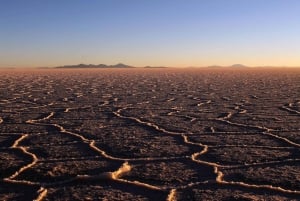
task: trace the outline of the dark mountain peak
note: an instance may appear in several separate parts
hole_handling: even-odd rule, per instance
[[[132,66],[126,65],[122,63],[117,63],[119,64],[112,65],[109,67],[118,68],[132,68]]]

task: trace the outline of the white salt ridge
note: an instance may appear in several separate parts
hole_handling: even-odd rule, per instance
[[[38,192],[39,194],[37,198],[32,201],[41,201],[46,197],[47,193],[47,189],[46,189],[42,187],[38,190]]]
[[[19,146],[19,143],[23,140],[28,136],[28,134],[24,134],[18,139],[17,139],[11,147],[13,149],[18,149],[22,151],[23,153],[32,157],[32,162],[22,167],[12,175],[7,178],[4,178],[3,180],[4,182],[20,184],[31,185],[40,185],[39,183],[23,180],[16,180],[15,178],[24,171],[30,168],[36,164],[38,160],[38,159],[35,154],[32,153],[27,151],[25,147]],[[36,200],[37,201],[41,201],[45,197],[47,193],[47,189],[44,189],[42,186],[39,191],[37,193],[39,194]]]
[[[211,148],[217,148],[232,147],[238,147],[253,148],[259,148],[274,149],[295,149],[295,147],[285,146],[270,146],[258,145],[254,145],[238,144],[226,144],[222,145],[210,145]]]
[[[45,186],[50,186],[72,182],[77,180],[82,181],[86,181],[105,180],[115,180],[124,183],[126,183],[142,187],[147,188],[153,190],[162,190],[161,188],[144,183],[137,181],[130,181],[123,179],[121,179],[121,176],[131,171],[132,167],[130,166],[128,162],[126,162],[122,164],[122,165],[118,170],[111,172],[104,172],[98,175],[78,175],[74,178],[73,178],[59,182],[50,183],[46,184],[42,184]]]
[[[169,195],[168,193],[167,201],[176,201],[177,200],[176,197],[176,189],[171,189]]]
[[[19,146],[19,143],[23,140],[29,135],[27,134],[22,135],[19,139],[17,139],[11,147],[13,149],[18,149],[22,151],[25,155],[27,155],[31,156],[32,160],[32,162],[22,167],[12,175],[8,178],[5,180],[11,180],[18,176],[21,173],[27,169],[31,167],[37,163],[38,159],[36,155],[32,153],[27,151],[25,147]]]
[[[67,113],[71,111],[72,110],[85,109],[89,109],[93,107],[91,106],[84,106],[82,107],[70,107],[65,109],[64,112]]]
[[[271,136],[287,143],[291,145],[296,147],[300,147],[300,144],[294,142],[284,137],[279,136],[272,133],[270,133],[274,130],[263,126],[254,125],[250,125],[246,124],[232,122],[227,119],[229,119],[231,118],[233,114],[232,113],[228,113],[225,117],[219,118],[216,119],[216,120],[224,122],[228,124],[243,127],[248,128],[252,128],[261,130],[263,134]]]
[[[121,114],[122,110],[124,110],[128,108],[126,107],[121,109],[120,109],[115,112],[113,112],[116,116],[124,119],[129,119],[146,126],[151,127],[157,130],[167,134],[174,135],[181,135],[186,133],[179,132],[169,131],[163,128],[161,128],[155,124],[153,123],[148,122],[141,120],[138,118],[128,116],[124,116]]]
[[[119,178],[120,179],[116,179],[119,181],[125,183],[130,184],[141,187],[146,188],[150,190],[164,191],[166,189],[163,189],[159,187],[145,183],[137,181],[131,181]]]
[[[285,105],[281,107],[283,109],[291,113],[297,114],[300,115],[300,111],[293,109],[292,108],[294,104],[293,103],[289,103],[288,106],[285,106]]]
[[[171,102],[177,99],[173,98],[169,98],[171,99],[167,99],[167,102]]]
[[[125,162],[119,169],[113,172],[105,172],[98,175],[77,175],[76,179],[79,180],[98,180],[107,179],[118,180],[123,174],[127,173],[131,170],[131,166],[127,163],[129,162]]]
[[[189,156],[170,157],[156,157],[138,158],[134,159],[128,158],[122,158],[116,157],[109,155],[104,151],[100,149],[95,145],[96,142],[97,141],[88,139],[81,135],[77,133],[71,132],[66,130],[65,128],[58,124],[43,123],[39,123],[39,121],[46,120],[54,116],[55,113],[53,112],[52,111],[49,115],[41,119],[35,120],[28,120],[27,123],[29,123],[37,125],[42,125],[53,126],[59,129],[61,133],[65,133],[76,137],[78,138],[84,143],[88,144],[88,146],[92,149],[97,152],[104,157],[108,159],[119,161],[147,161],[162,160],[179,159],[186,158]]]
[[[52,101],[51,103],[43,105],[32,106],[30,107],[20,108],[16,110],[19,111],[27,111],[31,109],[35,109],[48,107],[49,106],[54,105],[54,104]],[[36,104],[38,103],[33,103]]]
[[[242,182],[226,181],[223,179],[224,175],[221,171],[220,172],[216,166],[215,168],[215,172],[217,175],[216,182],[220,184],[227,185],[232,185],[244,187],[255,189],[262,189],[275,191],[285,193],[291,194],[295,194],[300,195],[300,191],[294,190],[285,189],[281,187],[278,187],[270,185],[261,185],[249,184]]]

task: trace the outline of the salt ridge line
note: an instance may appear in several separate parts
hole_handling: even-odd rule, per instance
[[[185,135],[181,133],[167,131],[164,129],[159,128],[157,125],[147,122],[141,121],[141,120],[137,118],[124,116],[120,114],[122,110],[127,109],[125,108],[121,108],[123,109],[119,109],[116,113],[115,111],[114,114],[121,118],[130,119],[142,124],[155,128],[155,129],[163,132],[164,133],[171,134],[180,135],[183,137],[184,141],[184,143],[195,145],[204,148],[201,152],[192,154],[191,158],[192,160],[193,161],[198,163],[203,164],[214,167],[214,168],[219,166],[221,166],[215,163],[212,163],[196,159],[197,156],[204,154],[208,151],[208,146],[200,143],[195,143],[188,141],[188,137]]]
[[[257,129],[263,131],[268,131],[266,132],[273,131],[273,129],[270,129],[266,127],[253,125],[249,125],[245,124],[232,122],[228,120],[233,115],[232,113],[228,113],[225,117],[216,118],[213,120],[220,121],[226,123],[230,125],[234,125],[240,127]]]
[[[218,166],[214,166],[214,171],[217,175],[216,180],[217,183],[229,185],[234,185],[241,186],[249,188],[253,188],[264,189],[273,190],[285,193],[296,194],[300,194],[300,191],[286,189],[279,187],[275,187],[271,185],[259,185],[249,184],[242,182],[225,181],[224,178],[223,180],[224,175],[220,170],[219,172]],[[292,145],[299,146],[299,144],[293,142],[285,138],[276,135],[271,133],[269,133],[272,129],[267,128],[265,127],[249,125],[236,123],[229,121],[233,114],[229,112],[225,117],[215,119],[217,120],[228,123],[228,124],[241,126],[245,127],[249,127],[261,129],[263,130],[263,134],[270,135],[273,137],[283,140],[287,142]],[[253,164],[238,166],[235,167],[237,168],[241,168],[256,165],[265,165],[270,163],[260,163],[258,164]]]
[[[124,116],[121,114],[121,111],[127,109],[126,107],[124,108],[119,109],[115,112],[112,113],[114,114],[118,117],[126,119],[129,119],[139,123],[155,129],[164,133],[172,135],[181,135],[185,134],[185,133],[169,131],[165,129],[161,128],[155,124],[148,122],[146,122],[134,117]]]
[[[55,114],[55,112],[51,112],[50,114],[45,117],[41,119],[33,120],[27,120],[26,123],[33,123],[45,120],[47,120],[54,116]]]
[[[33,109],[42,108],[53,105],[55,104],[52,102],[51,103],[39,106],[34,106],[28,107],[17,109],[17,111],[22,111],[30,109]]]
[[[191,142],[188,140],[188,136],[184,135],[182,135],[183,139],[184,139],[184,143],[194,145],[196,145],[203,148],[204,149],[200,152],[193,153],[190,157],[194,162],[210,166],[215,167],[233,167],[231,166],[223,166],[216,163],[204,161],[202,160],[196,159],[198,156],[203,155],[208,152],[209,145],[208,147],[208,145],[204,145],[200,143],[197,143]]]
[[[124,159],[122,159],[114,157],[107,155],[105,151],[102,150],[95,146],[95,140],[90,140],[79,134],[65,130],[65,128],[58,124],[40,123],[38,122],[49,119],[54,116],[55,112],[51,112],[49,115],[44,118],[36,120],[28,120],[27,123],[29,123],[39,125],[53,126],[57,128],[58,128],[61,133],[65,133],[76,137],[80,138],[83,143],[87,144],[94,150],[99,153],[106,158],[114,160],[120,160],[124,161]]]
[[[120,176],[128,172],[130,172],[132,167],[127,163],[129,162],[124,162],[121,167],[117,170],[113,172],[105,172],[98,175],[78,175],[76,176],[76,180],[90,180],[107,179],[118,180]]]
[[[173,115],[174,117],[175,113],[177,113],[181,111],[179,110],[174,110],[176,111],[168,112],[167,114],[168,116],[172,116]]]
[[[34,120],[28,120],[27,123],[35,124],[37,125],[52,126],[58,128],[61,133],[65,133],[76,137],[81,139],[82,142],[89,145],[93,150],[99,153],[106,158],[113,160],[119,160],[124,161],[125,159],[118,158],[111,156],[107,155],[106,152],[100,149],[93,144],[95,144],[95,140],[90,140],[79,134],[65,130],[61,125],[57,124],[41,123],[37,123],[40,121],[45,120],[51,118],[54,114],[54,112],[50,112],[52,113],[46,117],[42,119]]]
[[[114,160],[117,161],[146,161],[165,160],[180,159],[184,158],[188,158],[188,156],[170,157],[153,157],[139,158],[133,159],[135,158],[121,158],[112,156],[108,154],[104,151],[99,148],[95,145],[96,142],[97,141],[88,139],[81,135],[76,133],[65,130],[66,129],[62,126],[58,124],[40,123],[39,122],[39,121],[46,120],[52,117],[56,113],[52,112],[46,117],[41,119],[35,120],[28,120],[27,123],[38,125],[51,126],[58,128],[61,133],[64,133],[80,138],[83,143],[88,144],[89,147],[104,157],[108,159]]]
[[[281,187],[278,187],[270,185],[261,185],[249,184],[242,182],[226,181],[223,179],[224,175],[221,171],[220,172],[216,166],[215,168],[215,172],[217,175],[216,182],[220,184],[226,185],[239,186],[254,189],[262,189],[274,191],[290,194],[295,194],[300,195],[300,191],[295,190],[285,189]]]
[[[177,200],[176,197],[176,189],[171,189],[168,195],[167,200],[168,201],[176,201]]]
[[[226,119],[222,118],[218,118],[215,120],[220,121],[221,121],[228,124],[242,127],[247,128],[253,128],[257,129],[262,130],[263,134],[268,135],[281,140],[284,141],[293,146],[300,147],[300,144],[293,142],[290,140],[286,138],[270,133],[270,132],[274,130],[266,127],[251,125],[244,124],[232,122]]]
[[[133,117],[124,116],[119,113],[126,108],[122,108],[124,109],[120,109],[116,112],[114,112],[117,116],[122,118],[129,119],[133,120],[137,122],[151,127],[157,129],[155,130],[161,131],[164,133],[171,134],[180,135],[183,137],[184,141],[184,143],[189,144],[195,145],[203,148],[203,150],[201,152],[192,154],[191,159],[196,162],[199,163],[215,167],[216,166],[221,166],[217,164],[200,160],[197,160],[196,157],[205,153],[208,151],[208,146],[200,143],[194,143],[189,141],[187,136],[183,134],[178,132],[174,132],[168,131],[164,129],[160,128],[156,125],[148,122],[141,121],[140,119]],[[225,167],[232,167],[230,166],[222,166]]]
[[[225,165],[219,164],[212,162],[204,161],[196,158],[199,156],[204,154],[200,152],[198,153],[193,153],[191,157],[193,161],[198,163],[203,164],[214,167],[225,168],[231,168],[229,169],[236,168],[242,168],[253,167],[269,165],[283,164],[295,162],[300,162],[300,159],[288,159],[281,161],[272,161],[264,162],[254,163],[239,165]]]
[[[191,157],[187,155],[188,156],[181,156],[175,157],[177,156],[171,157],[155,157],[137,158],[127,158],[129,159],[123,158],[119,158],[121,162],[126,161],[142,162],[151,161],[167,161],[181,159],[187,159]],[[88,156],[82,157],[77,157],[59,158],[50,159],[44,160],[46,159],[41,159],[38,161],[42,163],[55,162],[73,161],[83,160],[94,159],[98,159],[104,156],[96,156],[86,157]],[[103,158],[108,159],[110,158],[105,158],[105,157]]]
[[[25,180],[19,180],[13,179],[5,178],[4,177],[3,182],[14,184],[21,184],[29,186],[40,186],[42,185],[38,182],[34,182]]]
[[[171,98],[167,99],[167,102],[171,102],[176,100],[176,98]]]
[[[132,167],[127,163],[129,162],[126,162],[122,164],[122,165],[119,169],[113,172],[105,172],[98,175],[77,175],[75,179],[71,181],[77,180],[84,181],[104,180],[110,179],[113,180],[128,184],[131,184],[137,186],[143,187],[148,189],[153,190],[163,191],[164,190],[160,188],[149,184],[137,181],[131,181],[119,178],[124,174],[126,174],[126,173],[131,171]]]
[[[13,175],[10,177],[3,180],[10,183],[15,183],[29,185],[51,186],[55,186],[56,185],[69,183],[78,180],[82,181],[87,180],[95,180],[110,179],[132,184],[140,186],[149,188],[150,189],[161,190],[160,188],[144,183],[135,181],[133,182],[122,179],[120,179],[121,175],[130,171],[131,170],[131,166],[126,162],[117,170],[113,172],[106,172],[102,173],[99,175],[78,175],[74,178],[68,179],[63,181],[48,183],[42,183],[34,182],[23,180],[14,180],[13,178],[19,175],[20,173],[34,165],[37,161],[36,155],[30,153],[18,146],[19,142],[26,138],[29,134],[26,134],[17,139],[13,145],[12,148],[18,148],[33,156],[36,160],[34,160],[34,162],[23,167]],[[35,200],[39,201],[43,199],[46,195],[48,190],[43,187],[41,187],[39,191],[39,195],[37,199]]]
[[[191,142],[188,140],[188,136],[184,135],[182,135],[183,139],[184,139],[184,143],[194,145],[196,145],[203,148],[204,149],[200,152],[197,152],[191,155],[191,160],[197,163],[203,164],[206,165],[213,167],[231,167],[233,166],[228,166],[220,165],[216,163],[204,161],[202,160],[196,159],[198,156],[203,155],[208,152],[209,145],[208,147],[208,145],[204,145],[200,143],[197,143]]]
[[[197,159],[198,156],[203,155],[201,152],[199,152],[192,154],[191,159],[191,160],[197,163],[206,165],[210,166],[214,168],[216,167],[231,168],[232,166],[219,165],[219,164],[211,162],[209,162]]]
[[[80,176],[81,175],[78,176],[74,179],[69,180],[60,182],[58,183],[67,183],[76,180],[88,180],[103,179],[108,177],[112,177],[112,179],[116,179],[116,178],[119,174],[119,172],[120,168],[117,172],[111,173],[103,173],[97,176],[84,175]],[[135,185],[136,185],[152,189],[157,190],[161,190],[160,188],[144,183],[136,181],[130,181],[122,179],[117,178],[117,180]],[[60,128],[61,132],[63,132],[74,135],[76,133],[74,133],[67,131],[61,126],[57,124],[49,124]],[[48,119],[52,117],[55,114],[53,113],[49,113],[51,114],[44,118],[39,120],[31,121],[32,123],[35,122]],[[99,147],[94,146],[95,141],[93,140],[92,139],[91,144],[92,148],[104,153],[106,153],[98,148]],[[81,138],[83,141],[87,141],[87,139],[82,136],[78,134],[76,134],[76,136]],[[49,184],[49,185],[53,185],[56,183],[51,183],[53,184]],[[204,153],[205,152],[208,150],[204,149]],[[169,160],[170,160],[170,156],[169,158],[165,158]],[[34,123],[37,124],[42,124],[40,123]],[[161,158],[158,159],[161,160]]]
[[[241,168],[256,167],[270,165],[276,165],[289,163],[300,162],[300,159],[285,159],[287,160],[282,160],[263,162],[253,163],[241,165],[233,165],[230,167],[229,167],[230,169]],[[221,165],[221,166],[218,167],[224,168],[225,167]]]
[[[289,146],[285,147],[283,146],[284,147],[270,146],[263,146],[257,145],[259,146],[253,145],[248,145],[244,144],[236,145],[231,144],[225,145],[225,144],[223,145],[210,145],[211,148],[216,148],[231,147],[238,147],[253,148],[257,148],[272,149],[295,149],[295,147]]]
[[[164,191],[164,189],[153,185],[137,181],[132,181],[119,178],[118,177],[117,181],[124,183],[133,185],[149,189],[151,190]]]
[[[32,162],[22,167],[12,175],[9,177],[5,179],[7,180],[11,180],[18,176],[21,173],[27,169],[31,167],[37,163],[38,159],[36,155],[32,153],[27,151],[25,147],[19,146],[19,143],[29,135],[27,134],[25,134],[23,135],[18,139],[17,139],[11,147],[13,149],[17,149],[21,150],[24,154],[31,156],[32,160]]]
[[[198,103],[197,106],[199,107],[205,104],[209,104],[213,101],[210,100],[206,100],[208,101]],[[199,99],[195,99],[193,100],[197,100]]]
[[[42,187],[38,190],[38,192],[39,194],[37,198],[32,201],[42,201],[47,195],[47,191],[48,193],[47,189],[46,189]]]
[[[166,115],[171,116],[185,118],[190,120],[190,122],[193,122],[198,119],[197,117],[193,117],[188,115],[178,115],[174,113],[178,113],[182,111],[177,110],[179,111],[171,112],[170,112]]]
[[[256,188],[267,189],[275,191],[278,191],[286,193],[292,193],[300,194],[300,191],[295,191],[279,187],[275,187],[271,185],[255,185],[249,184],[242,182],[230,182],[223,180],[224,174],[217,168],[241,168],[255,166],[261,165],[265,165],[283,162],[281,161],[275,161],[268,163],[269,162],[261,163],[256,163],[247,165],[235,166],[225,166],[214,163],[204,161],[196,159],[196,157],[205,153],[206,152],[200,152],[192,155],[192,160],[199,163],[208,165],[213,167],[214,169],[215,174],[217,175],[216,180],[217,183],[224,184],[232,184],[250,188]],[[286,161],[284,161],[284,162],[288,162]]]
[[[137,182],[132,182],[125,180],[121,180],[123,181],[128,183],[128,182],[136,185],[137,183]],[[141,183],[141,185],[147,185],[148,187],[148,184]],[[138,184],[139,183],[141,182],[138,182]],[[198,154],[199,154],[199,153],[198,152]],[[219,176],[219,175],[218,174],[218,176]],[[217,178],[218,178],[218,177],[217,176]]]
[[[268,135],[281,140],[287,142],[287,143],[296,147],[299,147],[300,149],[300,144],[294,142],[284,137],[279,136],[269,132],[263,132],[263,134]]]
[[[124,158],[114,157],[107,154],[106,153],[106,152],[100,149],[96,146],[95,145],[95,140],[92,140],[90,144],[91,148],[100,153],[106,158],[108,159],[122,161],[148,161],[165,160],[182,159],[190,157],[188,156],[181,156],[175,157],[177,156],[171,157],[155,157],[137,158]]]
[[[20,174],[27,169],[31,168],[31,167],[37,163],[38,159],[35,154],[32,153],[27,151],[25,147],[19,146],[19,143],[29,135],[27,134],[23,134],[20,138],[15,141],[14,144],[9,148],[13,149],[17,149],[21,150],[24,154],[29,155],[33,158],[33,161],[30,163],[22,167],[12,175],[10,177],[6,178],[3,179],[4,182],[20,184],[28,185],[32,186],[33,185],[39,185],[39,183],[23,180],[17,180],[13,178],[17,177]]]
[[[198,143],[192,142],[188,140],[188,136],[187,136],[183,134],[182,136],[184,143],[193,145],[198,146],[203,148],[203,149],[200,153],[201,155],[206,153],[208,150],[208,146],[206,145],[201,144],[203,143]]]
[[[234,114],[230,112],[224,117],[218,118],[216,119],[218,120],[229,123],[229,124],[234,125],[248,127],[260,129],[263,131],[263,134],[268,135],[272,137],[276,138],[280,140],[282,140],[293,146],[300,147],[300,144],[294,142],[288,139],[274,134],[270,132],[272,129],[265,127],[253,125],[249,125],[243,124],[232,122],[227,119],[230,119]],[[285,107],[288,109],[290,108]],[[286,106],[281,106],[284,107]]]
[[[287,111],[291,113],[300,115],[300,111],[296,110],[295,110],[289,107],[293,107],[293,103],[289,103],[288,106],[284,106],[286,105],[279,107],[282,109]]]
[[[98,175],[78,175],[75,177],[61,181],[55,182],[43,183],[37,182],[33,182],[22,180],[17,180],[5,181],[11,183],[15,183],[27,185],[34,185],[41,186],[40,190],[38,191],[39,193],[40,200],[41,200],[46,196],[47,190],[45,187],[50,187],[59,185],[66,184],[78,181],[94,181],[101,180],[99,181],[112,180],[118,181],[120,182],[134,185],[150,189],[151,190],[155,190],[164,191],[164,189],[145,183],[144,183],[137,181],[131,181],[119,178],[124,174],[125,174],[131,170],[131,166],[126,162],[122,164],[122,165],[118,170],[111,172],[105,172],[101,173]]]
[[[67,113],[71,111],[72,110],[84,109],[88,109],[93,107],[91,106],[85,106],[83,107],[69,107],[64,110],[64,113]]]
[[[214,167],[214,171],[217,175],[216,180],[217,183],[224,184],[230,184],[251,188],[257,188],[264,189],[273,190],[285,193],[298,194],[300,194],[300,191],[286,189],[279,187],[275,187],[271,185],[255,185],[249,184],[242,182],[230,182],[223,180],[224,174],[220,171],[219,171],[218,167],[224,167],[225,166],[221,166],[215,163],[212,163],[200,160],[197,160],[196,157],[203,154],[208,151],[203,150],[202,152],[196,153],[192,155],[192,160],[201,163],[209,165]],[[267,163],[256,163],[247,165],[237,166],[228,166],[231,168],[241,168],[251,166],[263,165],[272,164],[274,163],[274,161],[270,163],[266,162]],[[231,118],[233,114],[229,112],[226,116],[222,118],[218,118],[218,120],[224,120],[227,122],[226,120]],[[184,136],[184,140],[187,144],[188,142],[188,137],[183,135]],[[267,132],[271,129],[266,128]],[[283,161],[276,161],[277,163]],[[207,148],[208,149],[208,145],[205,145]],[[196,143],[190,143],[193,144],[198,144]],[[229,122],[231,123],[233,122],[228,121]],[[275,137],[276,135],[272,136]],[[249,125],[244,125],[247,126]]]
[[[149,101],[145,101],[137,103],[137,105],[149,104],[151,102]]]

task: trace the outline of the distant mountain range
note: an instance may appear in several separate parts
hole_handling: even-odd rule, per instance
[[[56,68],[135,68],[137,67],[127,65],[122,63],[119,63],[115,65],[97,64],[99,65],[91,64],[83,64],[71,65],[67,65],[55,67]],[[143,68],[167,68],[169,67],[159,66],[146,66]]]
[[[119,64],[113,65],[100,64],[96,65],[92,64],[85,64],[71,65],[67,65],[55,67],[56,68],[135,68],[135,67],[127,65],[120,63]]]
[[[247,68],[249,67],[241,64],[233,64],[235,65],[227,66],[222,66],[216,65],[208,66],[208,68],[225,68],[223,67],[232,68]]]
[[[84,64],[66,65],[54,67],[36,67],[34,68],[41,69],[86,69],[90,68],[103,69],[107,68],[116,69],[138,68],[155,69],[167,68],[171,68],[173,67],[163,66],[151,66],[137,67],[120,63],[114,65],[98,64]],[[257,68],[292,68],[288,66],[248,66],[241,64],[232,64],[234,65],[226,66],[217,65],[205,66],[194,66],[180,67],[183,68],[200,68],[219,69],[225,69],[229,68],[234,69],[238,69]],[[16,68],[14,67],[0,67],[0,69],[14,69]],[[17,70],[19,68],[17,67],[16,67]]]
[[[67,65],[55,67],[53,68],[136,68],[136,67],[128,65],[121,63],[119,63],[114,65],[98,64],[99,65],[91,64],[83,64],[71,65]],[[205,68],[237,68],[235,69],[249,68],[249,66],[246,66],[242,64],[234,64],[230,66],[224,66],[216,65],[208,66]],[[167,68],[169,67],[161,66],[146,66],[142,68]]]

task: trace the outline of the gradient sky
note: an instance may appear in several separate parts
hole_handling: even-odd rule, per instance
[[[238,63],[253,66],[267,65],[282,66],[300,66],[300,0],[295,0],[0,0],[0,67],[25,67],[54,66],[70,64],[87,63],[97,64],[102,63],[108,64],[123,63],[136,66],[143,66],[147,65],[158,66],[162,65],[179,67],[188,66],[227,65]]]

